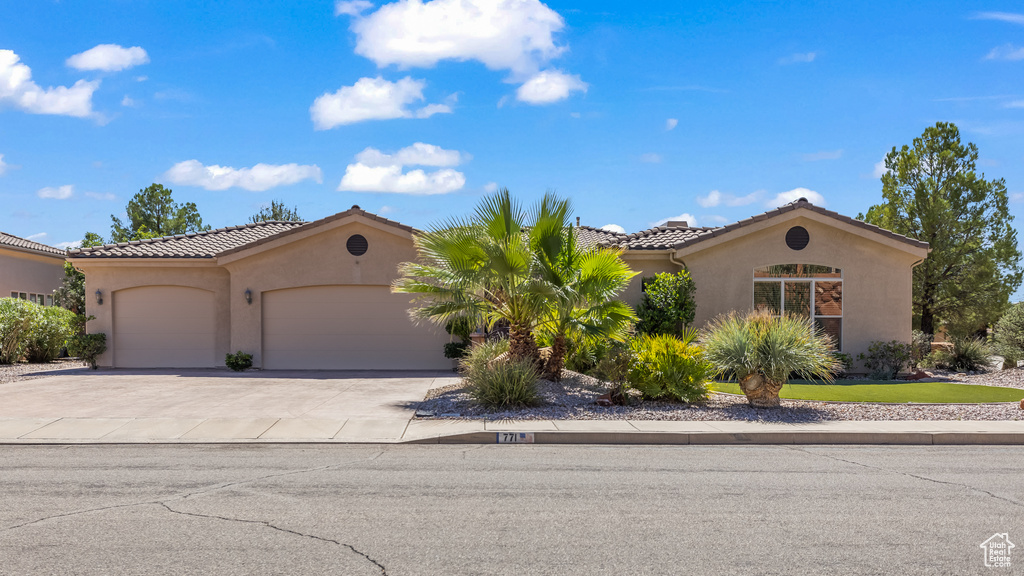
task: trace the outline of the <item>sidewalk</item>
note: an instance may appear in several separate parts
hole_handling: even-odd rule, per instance
[[[358,418],[338,419],[245,417],[239,418],[0,418],[0,444],[97,444],[268,443],[412,443],[423,444],[456,443],[484,444],[502,442],[549,444],[662,444],[666,445],[823,444],[981,445],[986,444],[1024,444],[1024,421],[830,421],[806,424],[788,424],[729,421],[543,420],[488,422],[478,421],[393,418]]]

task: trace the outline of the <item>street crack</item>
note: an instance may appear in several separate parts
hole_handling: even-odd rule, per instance
[[[1011,499],[971,485],[955,482],[950,482],[898,470],[890,469],[854,461],[826,454],[811,452],[802,448],[791,446],[786,446],[786,448],[807,454],[822,457],[841,462],[879,471],[897,474],[913,478],[938,484],[960,487],[975,491],[1019,507],[1024,507],[1024,503]]]
[[[280,532],[333,544],[346,548],[376,566],[380,571],[382,575],[387,576],[387,571],[383,564],[374,559],[367,554],[357,549],[352,545],[328,538],[296,531],[278,526],[266,521],[234,518],[216,515],[212,515],[188,512],[173,509],[164,502],[156,502],[168,511],[176,514],[200,518],[220,520],[224,521],[258,525],[266,527]]]

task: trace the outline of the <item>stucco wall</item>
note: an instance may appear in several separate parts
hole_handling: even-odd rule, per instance
[[[11,292],[19,292],[43,294],[49,295],[62,284],[64,259],[58,256],[50,257],[10,249],[0,248],[0,297],[10,297]]]
[[[826,265],[843,269],[843,351],[854,356],[866,350],[871,341],[896,339],[909,342],[911,335],[912,287],[912,267],[921,257],[821,221],[796,214],[792,216],[751,225],[748,235],[735,232],[718,240],[709,240],[677,253],[677,258],[686,265],[697,287],[695,326],[702,327],[720,314],[735,310],[751,310],[753,303],[753,269],[760,266],[795,263]],[[809,230],[810,242],[803,250],[795,251],[786,246],[785,233],[797,224]],[[662,263],[626,258],[644,277],[666,270],[667,255]],[[631,304],[639,304],[641,293],[632,289],[624,298]]]
[[[98,360],[99,366],[112,366],[117,335],[113,331],[113,312],[117,304],[118,291],[143,286],[186,286],[210,291],[215,294],[215,305],[216,329],[214,354],[218,365],[223,365],[223,360],[230,347],[230,308],[229,299],[230,279],[227,270],[216,266],[209,260],[180,264],[156,261],[135,261],[125,265],[111,265],[110,261],[94,260],[80,260],[75,262],[76,266],[84,271],[86,276],[86,313],[96,317],[87,324],[88,333],[105,333],[107,337],[107,351]],[[103,293],[103,303],[98,305],[95,294],[98,289]],[[152,302],[153,307],[160,307],[160,302]]]
[[[413,260],[416,256],[411,234],[387,225],[357,219],[319,230],[299,239],[289,238],[287,243],[266,250],[253,250],[251,254],[241,253],[224,264],[231,277],[231,349],[254,353],[254,366],[262,366],[262,294],[269,291],[308,286],[355,285],[389,286],[397,276],[397,268],[400,263]],[[367,253],[355,257],[346,250],[346,240],[355,233],[364,236],[368,244]],[[443,330],[431,328],[430,337],[436,338],[439,357],[447,337]],[[408,331],[413,327],[411,321],[403,318],[390,329]],[[252,304],[247,304],[243,295],[248,288],[252,294]]]

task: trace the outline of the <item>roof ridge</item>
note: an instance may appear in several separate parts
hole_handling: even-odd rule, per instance
[[[0,231],[0,236],[5,236],[27,244],[26,246],[20,246],[14,243],[8,243],[0,242],[0,245],[6,245],[12,248],[20,248],[45,253],[57,255],[66,255],[68,250],[52,246],[26,238],[21,237],[8,233]]]
[[[309,222],[301,221],[260,221],[225,227],[197,232],[189,232],[152,238],[148,238],[116,243],[111,243],[85,248],[79,248],[69,251],[69,253],[77,254],[84,253],[88,251],[97,251],[101,249],[150,244],[168,241],[181,238],[189,238],[230,231],[269,225],[270,224],[282,224],[300,226],[307,224]]]

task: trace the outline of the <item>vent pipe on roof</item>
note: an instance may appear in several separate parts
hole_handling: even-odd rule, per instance
[[[665,226],[669,228],[688,228],[688,221],[670,221],[672,220],[666,222]]]
[[[576,227],[578,228],[580,225],[580,218],[578,215],[576,218]]]

